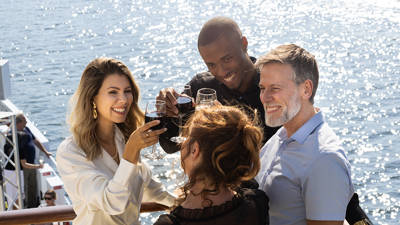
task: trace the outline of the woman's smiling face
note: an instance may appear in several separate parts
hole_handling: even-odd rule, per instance
[[[99,123],[110,123],[108,122],[116,123],[120,123],[124,122],[133,102],[132,88],[128,79],[126,76],[118,74],[110,74],[105,78],[99,91],[97,95],[95,96],[94,101],[97,107],[98,117]]]

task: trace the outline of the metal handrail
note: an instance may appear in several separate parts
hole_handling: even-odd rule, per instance
[[[18,225],[27,224],[53,222],[64,221],[68,221],[73,220],[76,216],[72,206],[65,205],[63,206],[55,206],[39,208],[34,208],[8,211],[0,212],[0,225]]]
[[[19,210],[6,211],[0,212],[0,225],[15,225],[34,224],[54,222],[65,221],[72,221],[76,216],[76,215],[71,205],[65,205],[61,206],[52,206],[46,207],[25,209]],[[166,206],[159,204],[151,202],[145,202],[147,203],[142,203],[140,213],[162,211],[168,209]]]
[[[5,155],[4,151],[0,151],[0,159],[4,159],[6,161],[0,160],[0,173],[2,173],[8,163],[11,163],[14,167],[14,172],[16,175],[16,184],[15,184],[6,178],[6,182],[8,182],[13,185],[17,186],[17,194],[16,199],[12,199],[13,196],[8,196],[8,201],[9,209],[15,208],[22,209],[23,207],[22,190],[22,186],[20,174],[21,169],[20,164],[20,160],[18,146],[18,139],[16,123],[16,113],[12,112],[0,112],[0,118],[8,118],[12,120],[9,126],[11,129],[12,141],[6,135],[5,138],[6,142],[8,142],[12,145],[13,149],[9,155]],[[3,184],[4,186],[3,173],[0,177],[0,186],[1,184],[0,191],[0,209],[1,211],[5,210],[4,201],[5,203]],[[15,155],[14,156],[14,161],[11,160],[11,154]]]

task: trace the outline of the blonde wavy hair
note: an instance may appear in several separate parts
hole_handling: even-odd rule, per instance
[[[78,88],[70,100],[70,107],[72,110],[67,121],[70,126],[70,130],[78,146],[84,151],[87,159],[92,161],[102,154],[96,131],[97,120],[93,118],[93,104],[94,98],[97,94],[107,76],[113,74],[118,74],[122,76],[126,76],[129,81],[132,90],[133,100],[125,121],[117,125],[127,141],[130,135],[130,134],[143,124],[144,120],[144,114],[138,106],[139,94],[139,89],[132,75],[127,66],[120,61],[115,59],[102,57],[103,58],[96,58],[88,64],[83,72]]]

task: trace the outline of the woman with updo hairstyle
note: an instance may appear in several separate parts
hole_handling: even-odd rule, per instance
[[[155,225],[162,225],[182,224],[189,225],[193,224],[197,225],[214,224],[219,225],[268,224],[268,198],[262,190],[241,188],[240,184],[255,177],[260,168],[259,151],[263,137],[261,129],[243,112],[238,108],[220,105],[208,108],[204,108],[195,112],[185,125],[181,135],[186,138],[181,147],[181,165],[188,178],[187,183],[181,188],[182,192],[173,211],[169,214],[161,215]]]
[[[150,168],[140,160],[140,150],[157,143],[159,134],[163,133],[166,129],[152,130],[160,121],[156,120],[144,124],[144,115],[138,104],[139,98],[139,89],[128,67],[119,60],[108,58],[97,58],[88,64],[83,72],[79,85],[71,100],[71,112],[68,120],[72,135],[68,137],[59,145],[56,157],[58,170],[64,183],[65,189],[71,199],[76,216],[73,222],[74,225],[106,225],[125,224],[136,225],[140,224],[139,219],[140,208],[143,201],[160,203],[167,206],[172,206],[174,202],[174,197],[168,193],[160,183],[153,180]]]

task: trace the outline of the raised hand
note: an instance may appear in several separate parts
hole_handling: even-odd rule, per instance
[[[177,117],[179,112],[177,106],[176,108],[177,100],[176,100],[180,95],[172,88],[167,88],[160,90],[160,91],[156,99],[158,100],[162,100],[166,102],[166,113],[168,117]]]
[[[159,124],[160,122],[159,120],[155,120],[145,124],[134,131],[130,136],[125,146],[125,149],[123,154],[123,158],[128,161],[134,164],[138,162],[140,151],[144,148],[148,147],[157,143],[160,134],[164,133],[164,132],[168,129],[164,128],[157,130],[151,130],[151,128]]]

